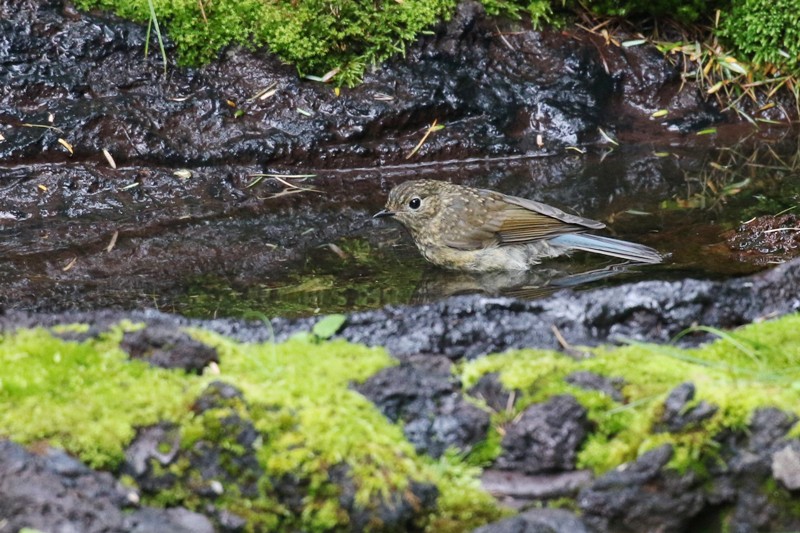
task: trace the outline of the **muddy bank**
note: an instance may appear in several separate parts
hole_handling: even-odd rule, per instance
[[[7,125],[0,155],[10,161],[69,161],[69,153],[56,139],[63,136],[75,149],[71,160],[103,162],[101,150],[107,148],[119,165],[166,162],[170,166],[287,164],[326,168],[381,165],[402,162],[433,118],[448,126],[419,152],[422,160],[549,152],[565,145],[600,142],[598,127],[644,139],[662,135],[677,136],[724,120],[713,101],[704,101],[699,90],[680,91],[680,73],[652,47],[607,47],[600,36],[578,30],[537,32],[486,18],[479,3],[462,3],[454,19],[418,41],[405,58],[382,66],[367,77],[362,85],[336,96],[330,86],[298,80],[291,67],[282,65],[263,51],[252,53],[232,49],[219,61],[201,69],[180,69],[171,64],[168,76],[163,78],[158,57],[142,58],[145,28],[98,14],[77,13],[58,0],[47,2],[4,3],[0,9],[7,38],[0,61],[6,68],[2,98],[3,118]],[[650,114],[663,107],[671,111],[666,122],[651,121]],[[252,98],[274,84],[275,94],[267,98]],[[517,29],[512,35],[498,35],[497,30]],[[22,124],[48,125],[58,129],[26,127]]]

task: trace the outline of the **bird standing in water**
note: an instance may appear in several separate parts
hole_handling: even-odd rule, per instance
[[[527,270],[547,258],[559,256],[574,250],[581,250],[646,263],[660,263],[663,257],[655,250],[642,245],[585,233],[589,230],[605,228],[603,223],[569,214],[546,204],[497,192],[432,180],[415,180],[402,183],[391,190],[385,209],[375,214],[374,218],[393,217],[407,228],[421,253],[431,263],[448,269],[474,272],[509,271]]]

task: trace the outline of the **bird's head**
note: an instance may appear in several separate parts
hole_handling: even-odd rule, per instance
[[[433,218],[440,211],[442,200],[441,196],[451,184],[430,180],[415,180],[402,183],[391,190],[384,210],[375,214],[373,218],[392,217],[398,220],[414,234],[424,230]]]

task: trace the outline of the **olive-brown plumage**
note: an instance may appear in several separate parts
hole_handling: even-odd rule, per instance
[[[472,271],[525,270],[545,258],[557,256],[578,249],[642,262],[655,263],[662,261],[660,254],[652,249],[641,245],[594,235],[584,235],[585,231],[605,228],[603,223],[566,213],[554,207],[538,202],[491,191],[431,180],[414,180],[399,185],[390,192],[385,209],[374,216],[379,217],[392,216],[401,222],[409,231],[421,253],[432,263],[450,269]]]

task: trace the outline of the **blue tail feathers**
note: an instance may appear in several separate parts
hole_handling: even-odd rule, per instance
[[[637,262],[652,263],[660,263],[663,259],[662,255],[654,249],[643,245],[596,235],[575,233],[561,235],[549,240],[549,244],[567,248],[581,250],[626,259]]]

